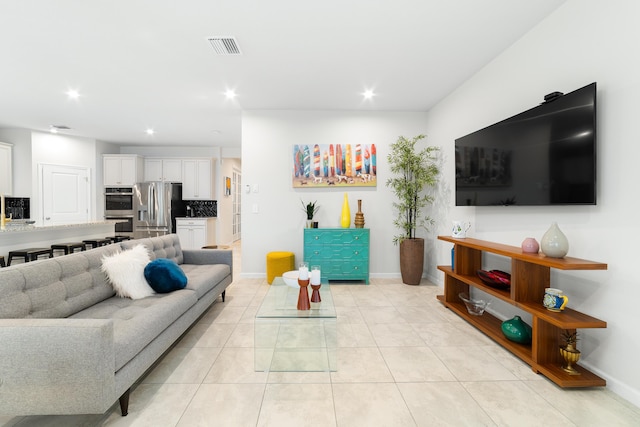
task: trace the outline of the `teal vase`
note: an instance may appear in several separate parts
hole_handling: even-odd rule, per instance
[[[519,343],[526,344],[531,343],[532,340],[531,327],[523,321],[519,316],[516,316],[511,319],[503,322],[501,327],[502,331],[506,338],[512,341]]]

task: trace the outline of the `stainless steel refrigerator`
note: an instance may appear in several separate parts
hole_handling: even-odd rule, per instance
[[[133,198],[134,216],[133,229],[134,239],[159,236],[175,232],[175,218],[181,216],[186,216],[186,205],[182,200],[182,184],[178,183],[152,182],[145,182],[134,185],[133,190]]]

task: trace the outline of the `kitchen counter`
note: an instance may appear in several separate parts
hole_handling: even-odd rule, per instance
[[[84,223],[41,226],[33,224],[27,224],[23,221],[11,221],[6,223],[5,229],[0,229],[0,233],[29,232],[51,230],[87,228],[98,226],[105,226],[103,225],[112,226],[119,221],[97,221]]]
[[[205,246],[216,245],[216,217],[180,217],[176,219],[176,233],[179,237],[183,249],[199,249]]]
[[[73,224],[42,226],[25,224],[16,222],[8,222],[5,229],[0,231],[0,255],[7,257],[9,251],[28,248],[47,248],[56,243],[80,242],[86,239],[104,238],[115,234],[114,229],[117,221],[97,221]]]

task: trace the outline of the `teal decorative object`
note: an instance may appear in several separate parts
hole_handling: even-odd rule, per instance
[[[501,327],[502,331],[506,338],[512,341],[519,343],[526,344],[531,343],[532,339],[532,328],[522,320],[519,316],[515,316],[515,317],[509,320],[504,321]]]

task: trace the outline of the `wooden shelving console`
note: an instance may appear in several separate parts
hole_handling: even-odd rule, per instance
[[[575,366],[582,375],[568,375],[562,368],[562,360],[559,350],[563,330],[573,331],[580,328],[606,328],[606,322],[571,309],[567,308],[561,312],[550,312],[542,304],[545,288],[550,287],[550,274],[551,268],[562,270],[607,270],[607,264],[568,257],[560,259],[547,257],[542,254],[530,254],[522,252],[521,248],[470,238],[459,239],[447,236],[441,236],[437,238],[454,244],[455,252],[454,269],[449,266],[437,266],[445,274],[444,287],[444,294],[437,297],[440,302],[531,366],[534,372],[543,374],[561,387],[581,387],[606,386],[606,381],[581,366]],[[462,292],[469,292],[469,286],[479,289],[532,315],[532,343],[527,345],[512,342],[504,336],[501,330],[501,320],[486,312],[481,316],[470,315],[458,295]],[[482,269],[482,257],[483,251],[511,258],[511,287],[506,290],[493,288],[483,283],[476,275],[477,270]]]

